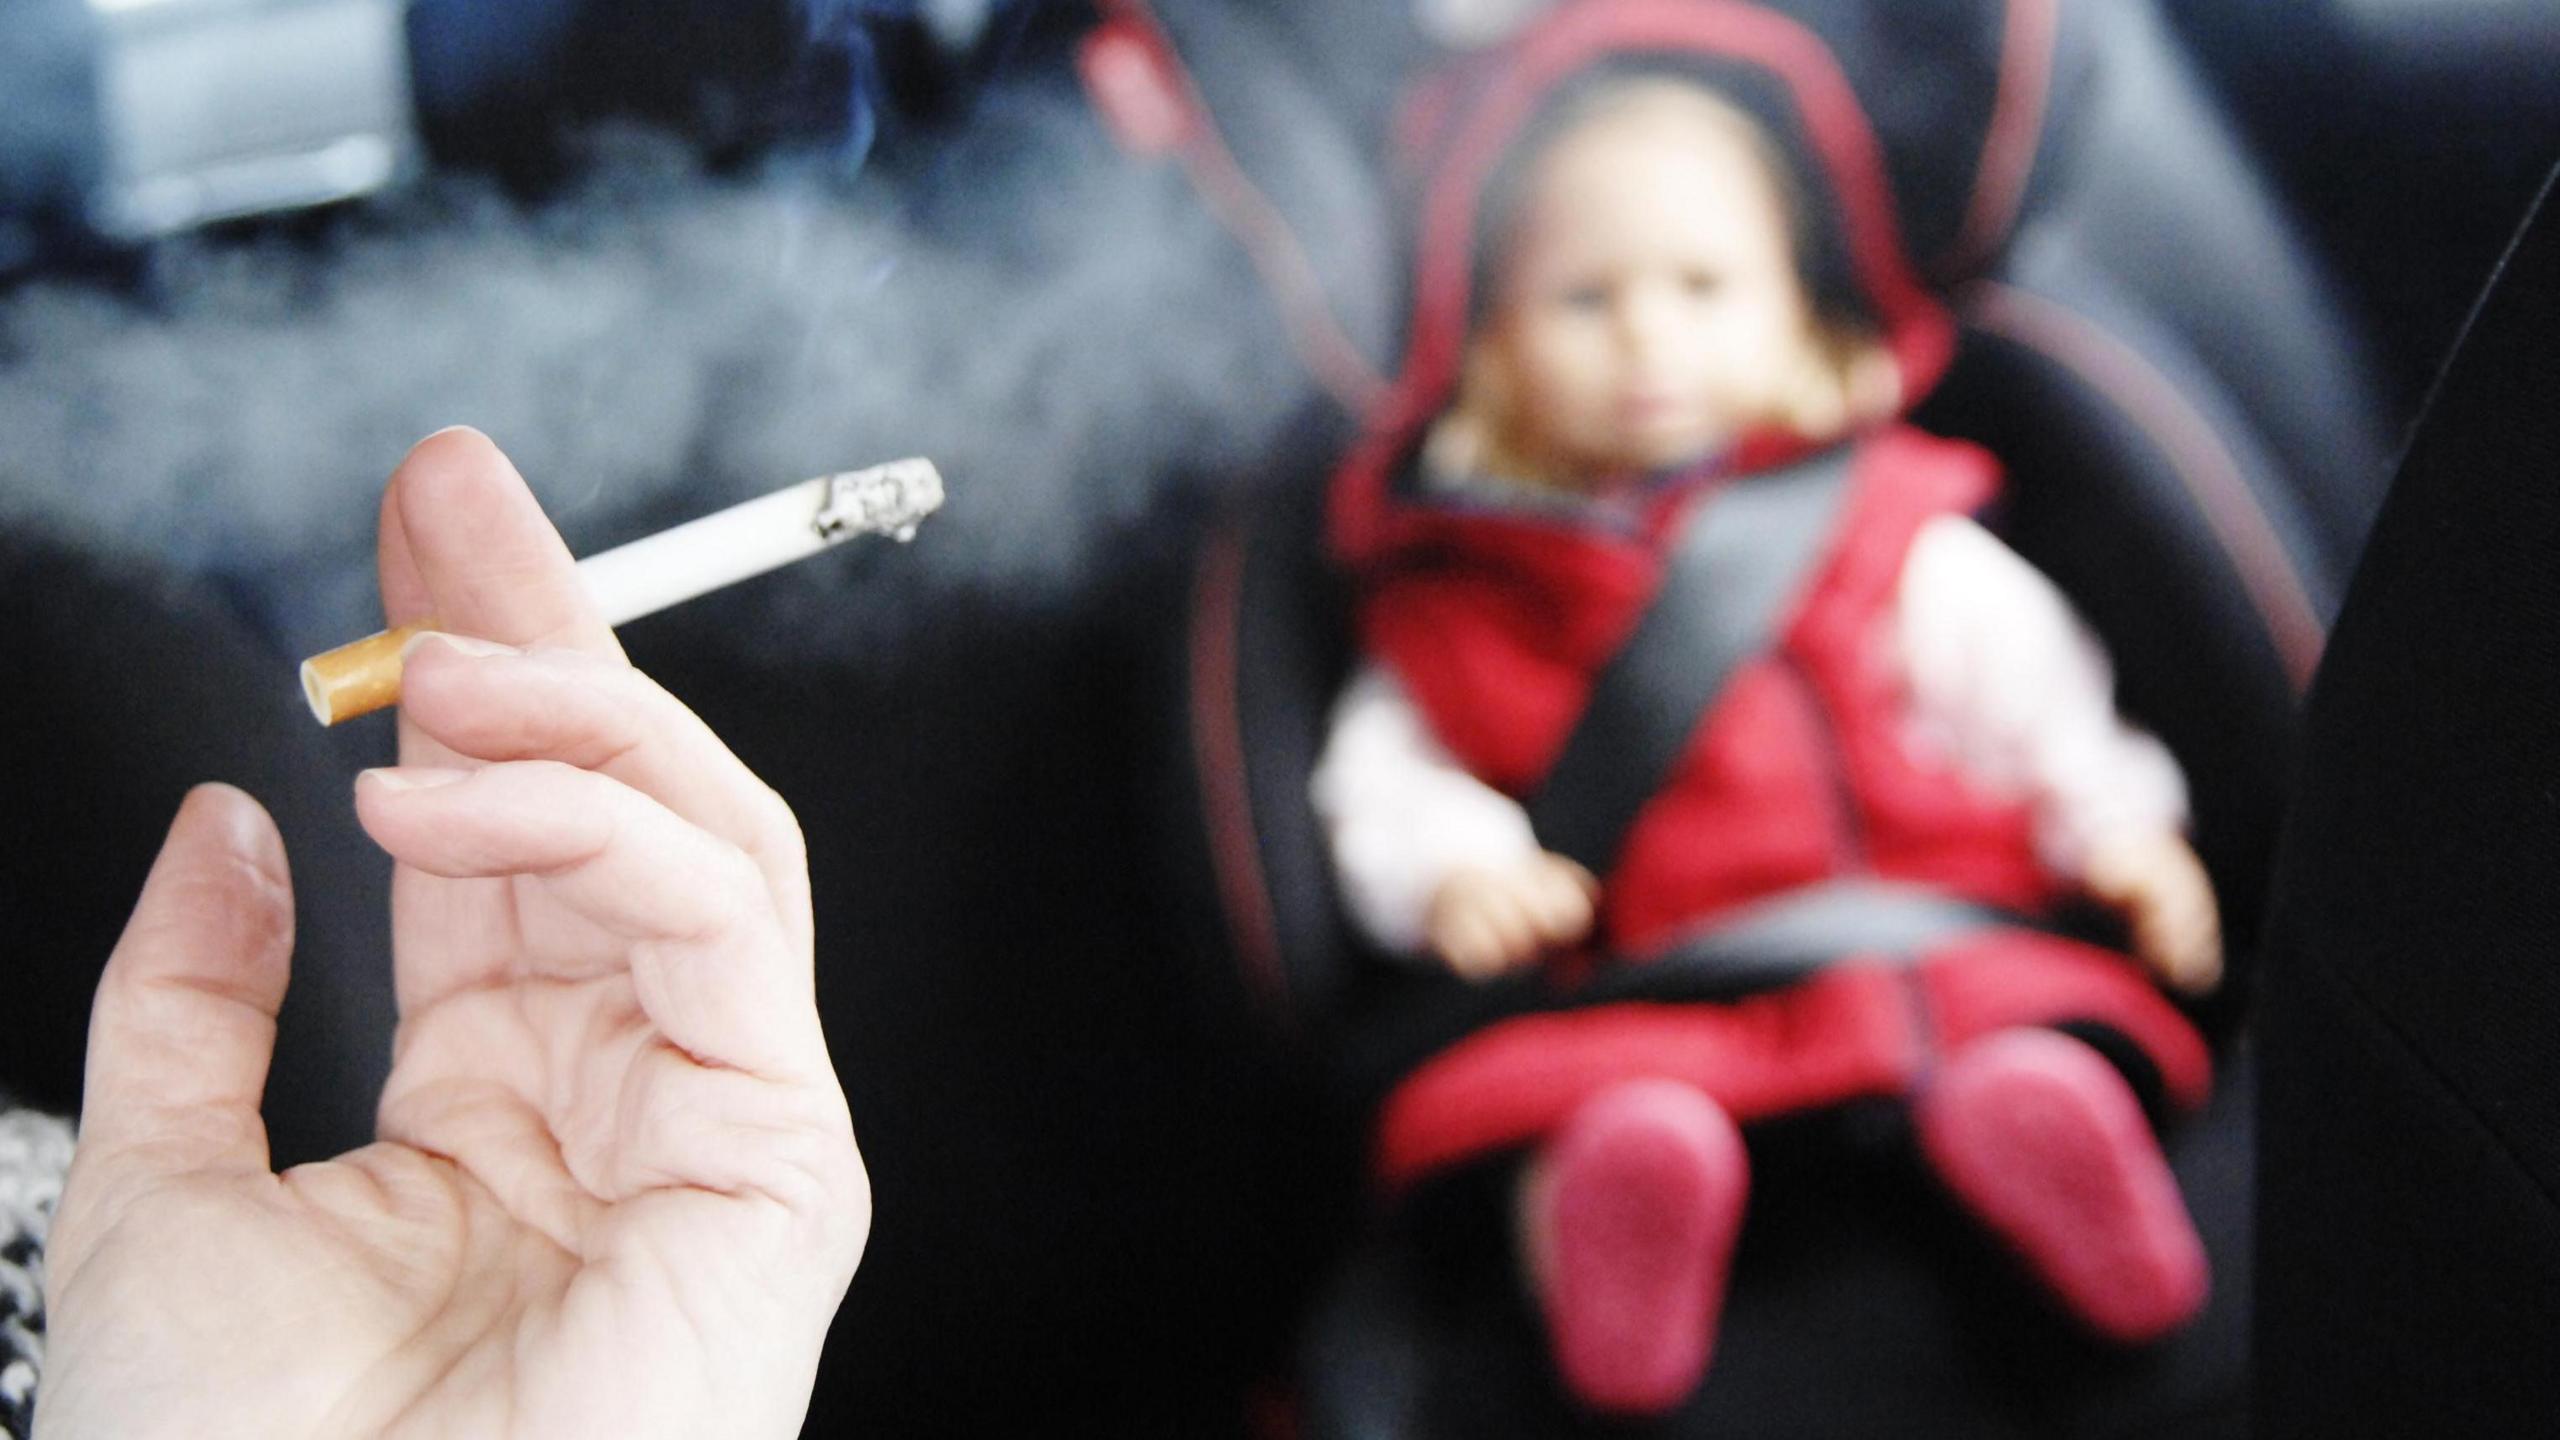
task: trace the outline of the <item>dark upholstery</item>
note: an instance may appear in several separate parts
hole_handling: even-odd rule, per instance
[[[2269,969],[2261,1005],[2265,1050],[2261,1434],[2271,1436],[2544,1434],[2560,1414],[2560,1373],[2547,1363],[2560,1330],[2560,912],[2560,640],[2560,406],[2560,207],[2547,194],[2431,400],[2353,584],[2310,713],[2301,801],[2288,832],[2268,934]]]
[[[2081,4],[2098,30],[2105,68],[2094,80],[2066,181],[2007,263],[2007,277],[2070,299],[2082,288],[2075,275],[2097,277],[2177,343],[2219,387],[2271,456],[2281,459],[2268,478],[2295,496],[2320,561],[2333,575],[2346,572],[2380,497],[2398,434],[2378,395],[2357,310],[2328,272],[2270,158],[2228,117],[2229,97],[2216,93],[2189,45],[2148,4]],[[2365,108],[2376,101],[2335,79],[2319,102],[2338,112]]]
[[[388,1067],[391,1008],[384,914],[386,874],[345,800],[368,743],[388,747],[386,734],[322,733],[304,710],[291,658],[274,652],[210,584],[24,535],[0,539],[0,674],[9,675],[0,728],[0,936],[6,936],[6,1044],[0,1047],[0,1084],[42,1107],[68,1113],[76,1107],[90,992],[179,800],[191,784],[221,780],[250,791],[276,816],[292,864],[299,944],[268,1093],[271,1142],[280,1165],[330,1154],[372,1130],[372,1100]]]

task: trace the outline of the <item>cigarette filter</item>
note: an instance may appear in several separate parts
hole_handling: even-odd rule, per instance
[[[910,458],[866,469],[808,480],[583,559],[576,569],[609,624],[617,626],[812,555],[857,534],[884,534],[904,543],[943,501],[942,479],[930,460]],[[326,726],[397,703],[403,648],[413,635],[436,627],[432,619],[376,633],[301,662],[301,686],[315,718]]]

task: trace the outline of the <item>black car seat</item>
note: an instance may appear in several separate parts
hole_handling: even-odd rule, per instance
[[[276,652],[214,583],[151,561],[32,530],[0,536],[0,605],[13,619],[0,643],[0,670],[12,677],[0,721],[0,816],[0,926],[8,1039],[0,1047],[0,1089],[61,1114],[76,1110],[91,991],[182,796],[192,784],[219,780],[250,791],[278,821],[293,874],[298,945],[266,1098],[271,1147],[279,1167],[334,1154],[371,1137],[373,1100],[388,1069],[393,1010],[387,961],[387,874],[346,801],[357,768],[388,759],[388,735],[322,732],[303,707],[290,658]]]
[[[2547,1432],[2560,1408],[2560,1374],[2531,1360],[2560,1340],[2560,1066],[2553,1065],[2552,1016],[2560,1004],[2560,887],[2560,684],[2560,579],[2551,544],[2560,530],[2560,412],[2550,401],[2560,377],[2560,202],[2549,188],[2429,401],[2339,620],[2336,643],[2310,706],[2301,802],[2290,821],[2267,931],[2263,1019],[2264,1074],[2259,1433],[2272,1437],[2392,1434],[2518,1435]]]
[[[2116,655],[2122,706],[2169,742],[2192,778],[2198,833],[2235,941],[2233,982],[2205,1018],[2228,1052],[2215,1106],[2171,1139],[2172,1158],[2213,1256],[2218,1296],[2196,1327],[2150,1353],[2115,1354],[2074,1338],[1927,1202],[1884,1145],[1772,1143],[1709,1384],[1662,1434],[2225,1434],[2245,1424],[2250,1257],[2249,1058],[2242,1026],[2253,932],[2293,759],[2297,707],[2382,476],[2358,355],[2273,196],[2148,7],[2027,0],[1894,4],[1775,3],[1828,42],[1879,128],[1908,245],[1955,300],[1964,330],[1957,363],[1918,417],[1924,426],[1985,443],[2009,466],[2006,537],[2068,590]],[[1306,785],[1349,655],[1343,587],[1319,552],[1319,488],[1387,370],[1366,347],[1394,334],[1393,235],[1291,220],[1360,211],[1358,188],[1322,157],[1383,148],[1393,91],[1439,51],[1419,32],[1352,29],[1329,4],[1286,24],[1272,10],[1119,1],[1104,8],[1130,53],[1086,68],[1162,66],[1180,123],[1157,132],[1253,253],[1320,386],[1295,454],[1275,457],[1262,504],[1215,527],[1199,547],[1180,650],[1168,894],[1191,910],[1209,1007],[1298,1058],[1354,1131],[1387,1085],[1452,1035],[1448,998],[1365,955],[1341,916]],[[1384,1212],[1320,1290],[1298,1372],[1304,1428],[1314,1436],[1570,1433],[1507,1257],[1507,1235],[1486,1176],[1461,1174]],[[1366,203],[1392,214],[1392,180],[1373,170]],[[1861,1131],[1871,1118],[1852,1114],[1795,1128]],[[1303,146],[1277,120],[1320,132]]]

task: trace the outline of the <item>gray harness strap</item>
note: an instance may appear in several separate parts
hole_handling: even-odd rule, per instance
[[[1737,481],[1693,510],[1666,564],[1662,584],[1627,640],[1599,672],[1586,708],[1526,810],[1541,844],[1606,877],[1638,813],[1666,782],[1692,736],[1741,664],[1765,650],[1835,531],[1846,494],[1854,447],[1842,445],[1781,471]]]
[[[1913,962],[1950,940],[1993,928],[2041,928],[2023,917],[1926,888],[1874,880],[1843,880],[1820,883],[1770,898],[1645,957],[1648,966],[1666,966],[1714,979],[1717,989],[1754,990],[1792,981],[1841,959],[1857,956],[1895,963]]]

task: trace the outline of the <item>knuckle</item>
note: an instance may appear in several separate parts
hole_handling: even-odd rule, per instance
[[[754,931],[768,907],[762,875],[742,852],[723,845],[718,852],[717,883],[705,887],[703,915],[699,933],[704,936],[732,936]]]
[[[760,842],[776,859],[805,861],[807,851],[805,833],[794,810],[781,794],[763,781],[756,779],[752,812]]]
[[[589,771],[565,761],[546,757],[534,757],[520,760],[506,761],[487,766],[483,773],[557,792],[583,790],[589,786]]]
[[[736,850],[722,846],[706,855],[688,855],[681,860],[688,872],[686,882],[660,892],[676,901],[671,908],[660,909],[652,926],[661,937],[691,949],[724,947],[755,933],[765,911],[760,880],[753,879],[753,866]]]

